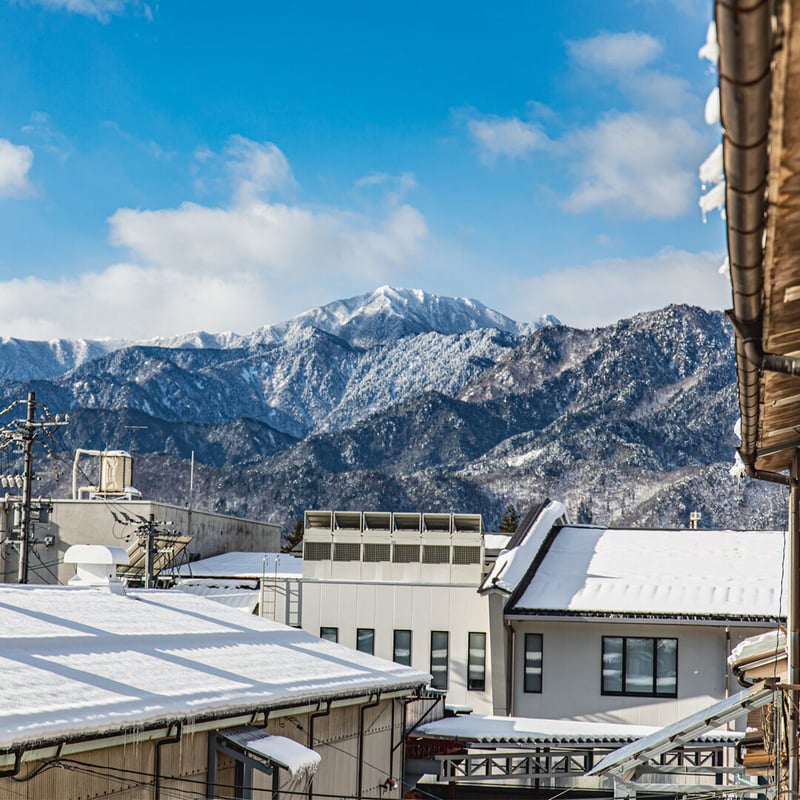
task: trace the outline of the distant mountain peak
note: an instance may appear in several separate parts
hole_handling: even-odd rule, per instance
[[[545,325],[559,324],[555,317],[544,317],[535,323],[520,323],[474,299],[442,296],[419,289],[408,289],[383,285],[369,293],[332,302],[305,312],[288,321],[263,328],[247,338],[253,342],[272,342],[300,328],[311,326],[336,336],[357,347],[371,347],[408,336],[434,332],[446,335],[456,335],[482,329],[496,329],[519,336],[524,336]]]

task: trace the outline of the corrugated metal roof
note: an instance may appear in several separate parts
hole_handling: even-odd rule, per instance
[[[544,745],[583,744],[621,745],[627,742],[634,742],[658,731],[656,727],[616,723],[510,717],[471,714],[446,718],[423,724],[414,729],[411,736],[418,738],[435,738],[480,743],[532,744]],[[730,731],[715,731],[702,739],[704,743],[728,744],[737,741],[742,734]]]
[[[402,690],[427,684],[431,676],[318,638],[307,633],[181,592],[154,590],[123,596],[85,588],[0,585],[0,751],[25,743],[125,731],[167,722],[230,716],[253,709]]]

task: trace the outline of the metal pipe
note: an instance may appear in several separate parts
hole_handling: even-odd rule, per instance
[[[788,697],[789,711],[787,723],[787,748],[788,770],[787,793],[789,798],[796,798],[800,782],[800,762],[798,758],[798,692],[797,687],[800,682],[800,581],[797,574],[800,569],[800,531],[798,527],[798,502],[800,502],[800,450],[795,450],[791,471],[791,483],[789,497],[789,513],[788,572],[789,578],[787,620],[787,646],[788,672],[787,679],[790,686],[787,693]]]
[[[170,723],[166,737],[156,742],[154,757],[154,772],[153,795],[153,800],[160,800],[161,782],[161,749],[164,745],[176,743],[180,742],[182,735],[182,722]],[[175,734],[170,737],[170,731],[175,727]]]
[[[358,749],[357,764],[357,784],[356,797],[362,798],[363,776],[364,750],[364,712],[369,709],[379,706],[381,701],[381,693],[377,692],[375,696],[375,701],[366,703],[360,707],[359,714]]]
[[[326,707],[324,711],[318,710],[309,714],[308,737],[308,742],[307,747],[312,750],[314,746],[314,723],[317,718],[329,715],[331,710],[331,700],[329,699],[326,704]],[[307,795],[310,800],[313,798],[313,777],[309,779],[309,783]]]

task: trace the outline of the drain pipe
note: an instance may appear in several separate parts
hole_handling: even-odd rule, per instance
[[[788,690],[789,710],[787,725],[788,796],[795,799],[800,785],[800,756],[798,752],[798,684],[800,684],[800,579],[800,529],[798,517],[800,497],[800,450],[795,450],[791,472],[791,483],[789,501],[789,526],[788,561],[789,589],[787,623]]]
[[[175,722],[170,724],[165,738],[159,740],[155,745],[154,762],[153,800],[160,800],[161,796],[161,750],[164,745],[178,743],[182,737],[182,722]],[[170,734],[174,727],[175,732],[172,736]]]
[[[308,742],[307,747],[312,750],[314,746],[314,725],[316,719],[330,714],[332,701],[329,698],[326,703],[326,707],[324,711],[319,709],[321,702],[319,705],[317,711],[313,712],[309,715],[308,732]],[[309,779],[309,783],[307,795],[310,800],[313,798],[313,776]]]
[[[361,706],[359,713],[358,753],[357,786],[356,797],[361,798],[362,796],[363,774],[364,754],[364,714],[366,710],[380,706],[381,692],[375,693],[375,701],[367,703]]]

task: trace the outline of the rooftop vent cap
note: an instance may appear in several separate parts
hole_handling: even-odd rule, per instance
[[[67,549],[64,558],[64,563],[76,564],[76,575],[68,581],[69,585],[95,588],[117,594],[125,594],[124,585],[116,573],[116,565],[129,565],[129,557],[127,552],[120,547],[97,545],[73,545]]]

